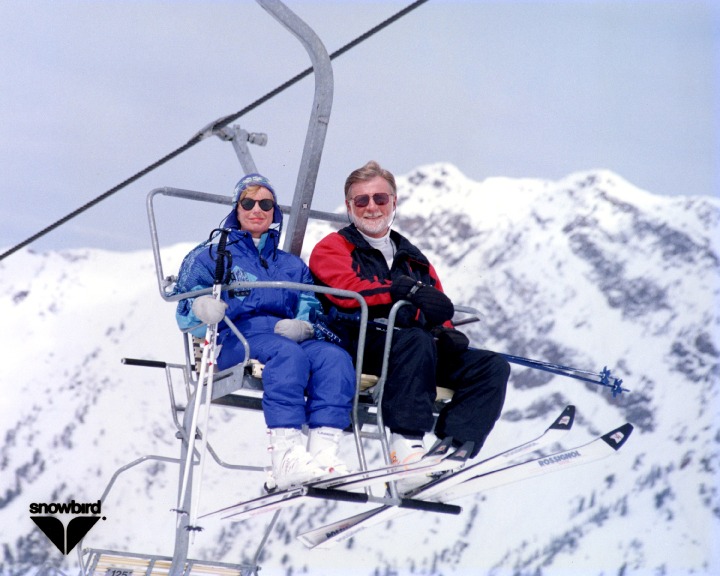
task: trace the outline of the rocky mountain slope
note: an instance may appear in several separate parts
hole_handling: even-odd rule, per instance
[[[720,391],[719,274],[720,202],[705,197],[654,197],[606,170],[578,173],[556,182],[496,178],[474,183],[449,164],[426,165],[399,179],[398,229],[412,238],[435,263],[450,298],[482,310],[482,321],[464,328],[475,346],[596,371],[606,366],[632,391],[614,398],[607,389],[515,365],[503,416],[482,453],[489,455],[540,432],[566,403],[576,404],[579,418],[565,445],[577,444],[629,420],[636,430],[621,454],[596,464],[497,489],[462,501],[464,513],[456,518],[415,512],[327,551],[309,551],[293,537],[299,531],[356,510],[347,504],[320,504],[284,513],[260,558],[263,574],[357,574],[628,575],[720,574]],[[21,252],[0,263],[0,315],[5,321],[7,342],[3,348],[0,466],[0,575],[34,573],[44,564],[70,574],[79,570],[75,553],[64,558],[30,519],[29,505],[34,502],[97,502],[117,468],[145,454],[178,455],[163,370],[122,366],[123,356],[182,362],[181,340],[173,319],[174,308],[158,297],[151,252],[114,253],[94,249],[45,253]],[[167,555],[172,553],[177,470],[170,462],[148,461],[120,475],[103,503],[104,516],[83,541],[84,546]],[[223,459],[235,463],[266,464],[264,425],[260,415],[217,408],[213,410],[211,441]],[[269,517],[238,523],[217,521],[195,536],[191,556],[233,563],[252,560]],[[254,473],[225,471],[208,464],[201,504],[206,511],[259,494],[262,478]],[[172,273],[192,244],[163,248],[164,270]],[[316,223],[308,232],[305,254],[330,227]]]

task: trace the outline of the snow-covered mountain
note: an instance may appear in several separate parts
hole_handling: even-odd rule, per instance
[[[620,454],[601,462],[498,489],[461,501],[465,511],[458,517],[416,512],[364,533],[328,551],[309,551],[293,537],[299,531],[356,510],[350,505],[321,503],[284,513],[260,559],[263,574],[342,574],[641,575],[720,574],[720,390],[719,275],[720,202],[707,197],[654,197],[607,171],[580,172],[557,182],[495,178],[473,183],[451,165],[436,163],[400,178],[397,226],[434,260],[450,298],[483,310],[483,321],[465,328],[475,346],[596,371],[607,365],[631,392],[614,398],[607,389],[515,366],[503,416],[482,452],[489,455],[542,431],[564,404],[576,404],[579,418],[565,445],[582,442],[629,420],[636,430]],[[0,448],[0,575],[34,573],[44,562],[68,573],[78,573],[76,554],[63,557],[31,520],[28,506],[34,502],[97,502],[116,469],[147,453],[175,457],[178,450],[163,370],[121,365],[123,356],[182,362],[181,338],[174,324],[174,308],[158,296],[150,249],[132,253],[80,250],[46,253],[20,252],[0,263],[0,315],[6,328],[1,377],[0,427],[4,439]],[[84,546],[165,555],[172,554],[177,471],[173,464],[148,461],[120,475],[102,506],[104,518],[88,534]],[[214,406],[210,439],[224,461],[265,465],[265,436],[261,415]],[[215,521],[195,536],[190,556],[229,563],[252,559],[268,516],[244,522]],[[207,464],[201,507],[207,511],[259,494],[262,478],[248,472],[229,472]],[[165,273],[174,272],[191,243],[163,249]],[[316,224],[308,232],[305,254],[330,226]]]

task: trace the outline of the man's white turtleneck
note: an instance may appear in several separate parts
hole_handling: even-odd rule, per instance
[[[390,230],[389,228],[385,235],[379,238],[374,238],[366,235],[362,231],[358,230],[363,237],[370,245],[372,247],[380,251],[385,258],[389,268],[391,268],[396,250],[396,247],[394,243],[390,238]]]

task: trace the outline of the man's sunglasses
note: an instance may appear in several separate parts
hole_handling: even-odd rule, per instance
[[[259,200],[250,198],[245,198],[240,201],[240,205],[245,211],[249,211],[253,209],[257,203],[263,211],[267,212],[273,209],[274,205],[274,201],[271,199],[263,199]]]
[[[356,207],[361,208],[368,207],[370,199],[370,195],[366,194],[360,194],[351,199],[355,206]],[[389,203],[391,195],[387,193],[376,193],[372,195],[373,202],[379,206],[383,206]]]

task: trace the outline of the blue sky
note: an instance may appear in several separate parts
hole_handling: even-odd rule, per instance
[[[390,27],[334,61],[335,94],[313,207],[332,210],[340,204],[345,175],[372,157],[399,175],[423,164],[448,161],[474,180],[497,176],[557,179],[575,171],[610,168],[637,186],[660,195],[720,195],[720,10],[713,1],[464,1],[430,0]],[[240,110],[311,64],[300,44],[253,1],[0,0],[0,199],[0,248],[12,247],[179,147],[210,121]],[[241,171],[231,145],[213,137],[32,244],[35,250],[91,246],[124,251],[149,247],[144,198],[153,187],[170,186],[229,194]],[[251,148],[258,168],[274,182],[283,203],[291,203],[312,102],[313,80],[309,77],[237,121],[246,130],[268,133],[268,146]],[[285,3],[315,29],[330,53],[410,3],[397,1],[289,1]],[[198,241],[217,223],[217,215],[198,211],[177,215],[175,205],[167,207],[168,222],[161,230],[163,242]]]

